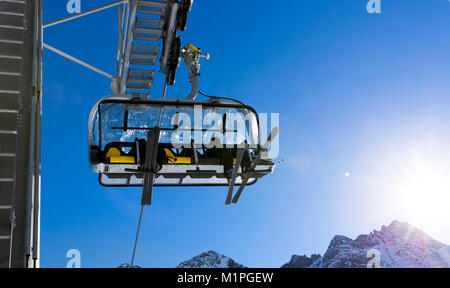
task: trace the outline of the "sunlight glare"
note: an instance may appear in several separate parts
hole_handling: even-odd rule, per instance
[[[402,208],[406,213],[416,224],[424,227],[437,228],[444,222],[445,223],[450,217],[449,207],[450,201],[450,187],[449,174],[444,173],[428,165],[417,166],[412,171],[410,170],[407,177],[405,177],[404,182],[400,185],[401,189]]]

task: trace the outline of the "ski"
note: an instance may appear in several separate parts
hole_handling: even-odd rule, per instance
[[[235,183],[238,173],[239,168],[240,168],[243,157],[245,152],[245,148],[238,148],[237,152],[236,161],[236,162],[232,171],[232,174],[230,179],[229,180],[229,188],[226,200],[225,205],[227,205],[231,204],[232,196],[234,189]]]
[[[148,205],[152,205],[152,193],[156,170],[156,163],[160,130],[159,128],[153,128],[148,132],[147,137],[146,156],[146,160],[144,166],[144,181],[143,192],[141,202],[141,206]]]

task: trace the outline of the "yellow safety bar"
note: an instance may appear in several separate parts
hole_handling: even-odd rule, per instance
[[[171,164],[191,164],[191,157],[175,157],[175,156],[171,150],[167,148],[164,148],[164,150],[168,159],[168,163]]]
[[[135,157],[133,156],[122,156],[120,150],[117,148],[114,147],[109,149],[106,155],[106,158],[110,160],[108,161],[113,164],[135,164],[136,162]]]
[[[122,156],[121,151],[117,148],[113,147],[108,150],[108,151],[105,158],[109,159],[109,163],[114,164],[135,164],[136,162],[135,157],[133,156]],[[191,157],[176,157],[170,149],[166,148],[164,148],[165,153],[169,164],[192,164],[192,160]],[[234,166],[236,164],[236,160],[234,157],[233,162]]]

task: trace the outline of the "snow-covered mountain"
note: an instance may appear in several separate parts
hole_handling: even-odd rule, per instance
[[[407,223],[395,221],[388,226],[383,226],[379,232],[375,230],[368,235],[360,235],[354,240],[344,236],[337,235],[332,239],[326,252],[322,257],[314,253],[311,257],[294,255],[289,262],[283,265],[282,268],[364,268],[368,267],[397,268],[450,268],[450,246],[444,244],[433,239],[429,236],[419,229]],[[246,268],[230,258],[213,251],[209,251],[193,258],[180,264],[177,268]]]
[[[201,254],[187,261],[183,262],[176,267],[179,268],[247,268],[242,265],[236,262],[232,259],[228,257],[218,253],[214,251],[209,251],[209,252]]]
[[[311,265],[312,268],[366,268],[369,262],[372,267],[376,265],[387,268],[391,267],[400,268],[446,268],[450,267],[450,247],[433,239],[422,231],[407,223],[395,221],[390,225],[382,227],[380,231],[374,231],[368,235],[360,235],[354,240],[344,236],[335,236],[332,240],[325,254]]]
[[[297,255],[293,255],[288,263],[284,264],[281,268],[307,268],[321,258],[321,254],[313,254],[310,258],[305,255],[301,256]]]

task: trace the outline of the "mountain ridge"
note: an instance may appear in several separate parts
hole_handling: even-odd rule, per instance
[[[176,268],[248,268],[236,262],[231,258],[216,252],[216,251],[211,250],[196,256],[189,260],[183,262],[179,264]]]
[[[341,235],[337,235],[332,238],[326,251],[323,255],[317,254],[306,256],[293,255],[289,261],[280,268],[363,268],[370,267],[393,268],[450,268],[450,246],[433,239],[421,230],[406,222],[394,221],[388,226],[382,226],[379,231],[374,230],[368,234],[362,234],[354,239]],[[228,257],[214,251],[208,251],[180,264],[177,268],[247,268]]]

